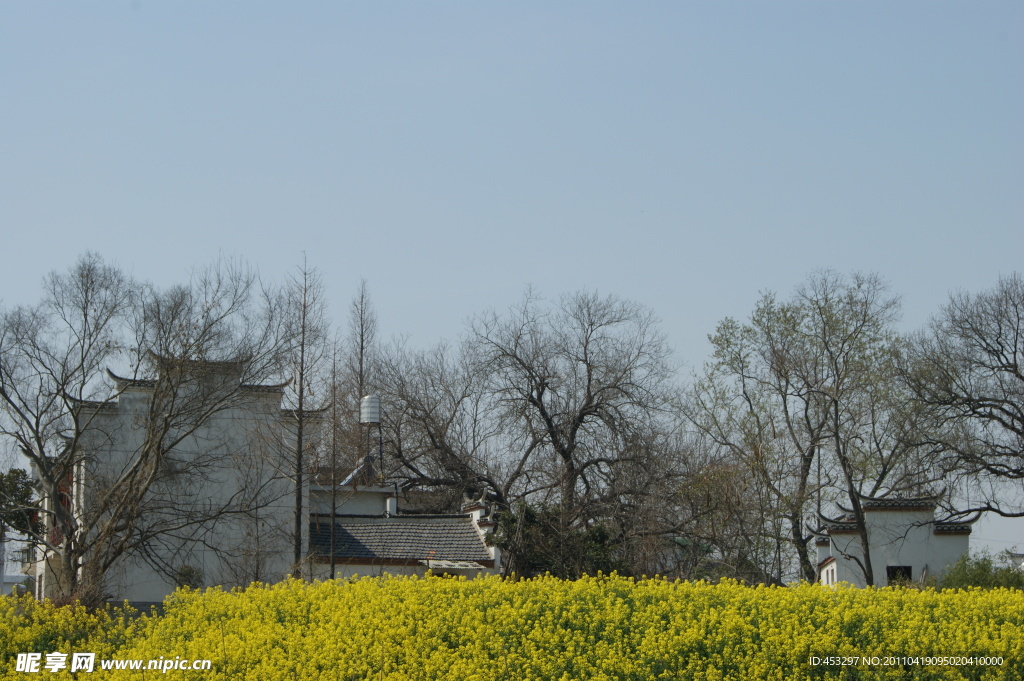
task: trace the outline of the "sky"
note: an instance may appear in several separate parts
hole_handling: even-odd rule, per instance
[[[879,273],[903,299],[904,329],[919,328],[955,290],[982,291],[1021,267],[1024,235],[1024,5],[1018,2],[517,2],[203,2],[198,0],[79,3],[11,1],[0,3],[0,279],[0,300],[5,306],[36,301],[44,273],[67,268],[87,249],[160,286],[185,281],[190,269],[224,257],[241,258],[279,282],[304,260],[322,271],[334,318],[341,321],[361,279],[366,279],[385,337],[404,335],[414,347],[456,340],[473,314],[516,304],[528,285],[550,299],[585,288],[638,301],[655,311],[684,374],[699,368],[711,351],[706,337],[723,317],[747,317],[763,290],[787,295],[816,268]],[[1024,532],[1004,523],[991,539],[1024,546]]]

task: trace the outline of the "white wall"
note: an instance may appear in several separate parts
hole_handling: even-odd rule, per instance
[[[202,471],[156,487],[148,502],[161,501],[184,509],[249,508],[248,514],[227,514],[204,526],[192,528],[186,538],[167,541],[154,551],[173,569],[189,566],[201,570],[203,586],[247,584],[254,579],[271,582],[284,578],[292,567],[295,502],[294,484],[288,481],[288,455],[280,450],[289,437],[281,419],[281,392],[254,392],[242,395],[238,404],[218,414],[175,449],[170,459],[182,466],[201,463]],[[117,410],[100,410],[91,423],[86,444],[94,454],[86,464],[75,504],[80,510],[90,505],[98,491],[112,484],[136,458],[144,434],[140,427],[148,408],[149,390],[131,387],[120,396]],[[137,557],[125,556],[105,575],[105,589],[115,600],[160,601],[175,588],[174,580]],[[303,556],[308,552],[308,506],[303,507]],[[160,510],[143,516],[143,522],[159,516]]]
[[[910,566],[912,580],[919,580],[927,567],[927,577],[937,577],[969,550],[969,535],[934,534],[933,510],[927,507],[895,510],[866,510],[865,514],[871,550],[871,563],[876,587],[888,585],[887,566]],[[863,558],[863,551],[859,534],[837,533],[831,536],[832,555],[836,557],[838,579],[860,586],[866,585],[864,571],[852,557]]]
[[[395,496],[395,490],[393,486],[377,487],[361,487],[341,486],[338,490],[336,497],[338,515],[373,515],[378,516],[384,514],[387,507],[387,499]],[[314,486],[310,491],[310,507],[313,513],[330,514],[331,500],[331,493],[329,487],[322,487]]]

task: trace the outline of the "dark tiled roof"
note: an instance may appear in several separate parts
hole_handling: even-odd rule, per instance
[[[155,388],[158,382],[154,379],[130,378],[122,377],[114,373],[109,368],[105,371],[109,377],[115,384],[118,390],[124,390],[128,388]],[[276,384],[239,384],[238,388],[244,392],[282,393],[291,380]],[[192,363],[209,366],[215,369],[235,364],[237,363],[212,362]]]
[[[972,532],[972,523],[938,522],[934,523],[934,534],[941,535],[970,535]]]
[[[856,523],[831,523],[826,526],[826,529],[829,535],[859,533],[861,527]]]
[[[101,401],[91,400],[81,400],[77,399],[72,396],[69,396],[69,401],[84,410],[118,411],[119,406],[116,400]]]
[[[119,376],[115,374],[108,368],[106,372],[110,379],[112,379],[116,385],[118,390],[123,390],[130,387],[145,388],[153,388],[156,384],[155,380],[148,379],[128,378]]]
[[[459,561],[490,561],[491,557],[481,537],[468,516],[429,516],[353,517],[337,517],[335,527],[335,558],[362,561],[386,560],[393,561],[416,561],[428,559]],[[327,557],[330,553],[330,517],[315,517],[310,523],[310,554]]]
[[[285,388],[288,384],[288,382],[277,384],[240,384],[240,389],[246,392],[269,393],[283,393]]]
[[[930,498],[890,498],[886,499],[875,499],[863,501],[862,506],[865,511],[874,510],[884,511],[893,510],[921,509],[922,510],[934,510],[936,506],[935,500]]]

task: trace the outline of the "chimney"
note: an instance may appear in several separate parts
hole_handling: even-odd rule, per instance
[[[488,510],[486,505],[478,501],[474,501],[463,505],[461,511],[467,514],[471,517],[476,525],[485,519]]]

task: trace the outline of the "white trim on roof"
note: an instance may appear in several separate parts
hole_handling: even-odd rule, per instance
[[[419,563],[429,568],[448,569],[477,569],[482,570],[487,568],[479,563],[472,561],[438,560],[418,560]]]

